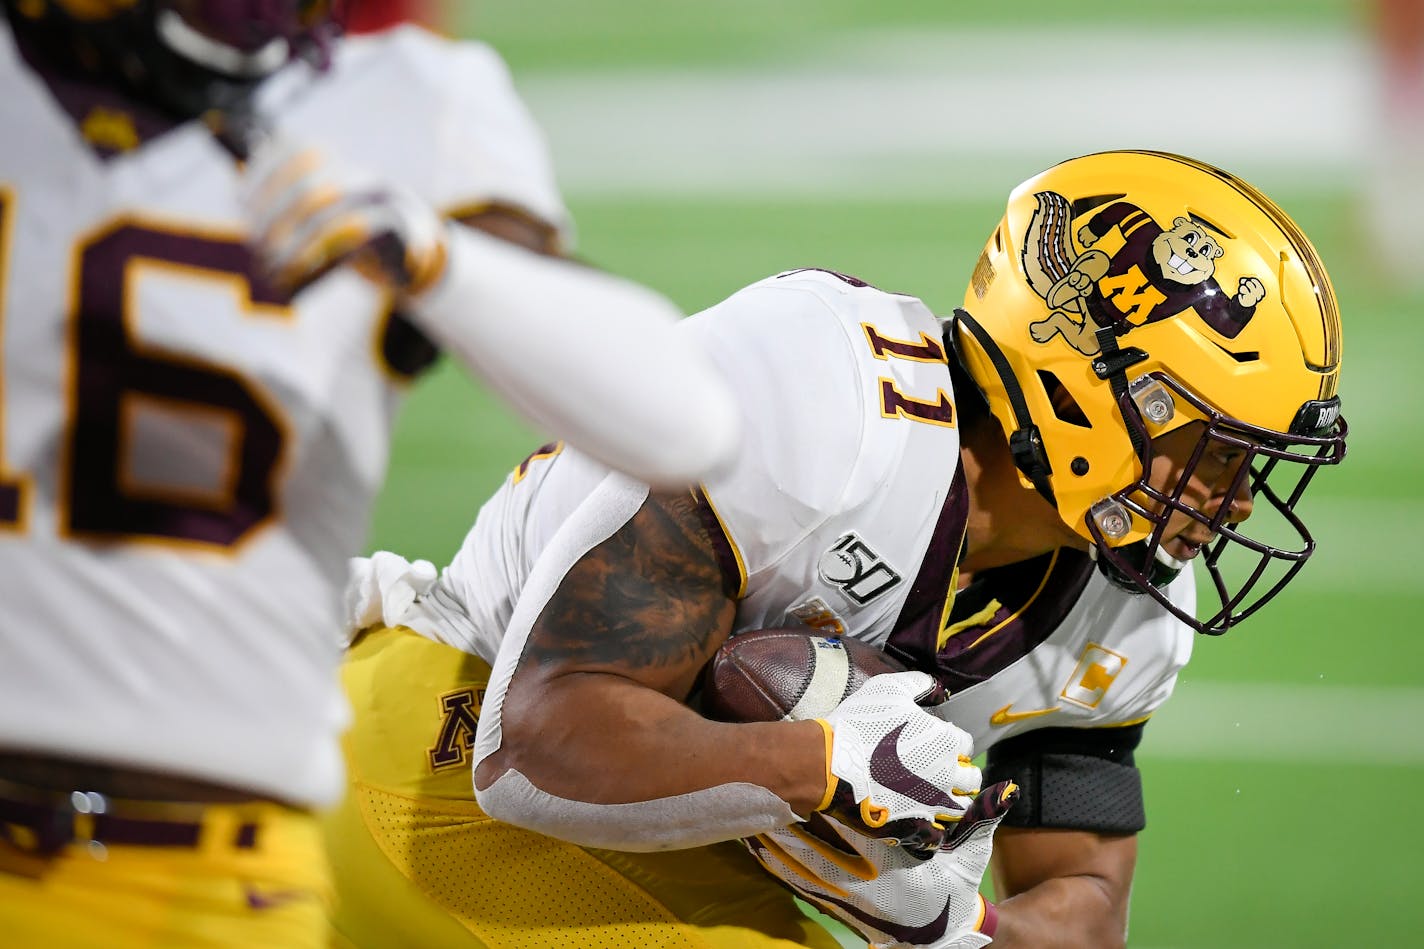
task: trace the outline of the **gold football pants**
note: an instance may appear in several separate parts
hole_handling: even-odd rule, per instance
[[[0,839],[0,944],[9,949],[152,949],[159,946],[187,949],[318,949],[329,943],[330,882],[314,816],[274,804],[204,805],[198,840],[194,846],[98,845],[77,841],[48,856]],[[233,844],[245,828],[252,828],[250,844],[239,847]]]
[[[653,854],[628,854],[582,848],[494,821],[473,801],[470,754],[477,717],[491,669],[484,661],[400,628],[367,631],[350,649],[342,676],[356,716],[345,743],[350,784],[344,803],[323,821],[337,886],[336,944],[361,949],[414,946],[489,949],[788,949],[799,946],[838,949],[839,942],[800,912],[792,898],[736,843]]]

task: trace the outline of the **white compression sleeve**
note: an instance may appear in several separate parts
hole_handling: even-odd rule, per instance
[[[681,313],[667,300],[645,287],[566,260],[542,256],[470,228],[449,224],[449,265],[439,284],[408,304],[407,310],[425,331],[461,359],[529,420],[604,463],[658,487],[681,487],[703,478],[729,460],[739,441],[740,420],[727,382],[688,337],[675,331]]]
[[[556,797],[536,787],[520,771],[508,770],[477,796],[480,805],[491,817],[583,846],[641,852],[691,848],[778,830],[801,820],[785,801],[766,788],[751,783],[731,783],[681,795],[642,802],[618,804],[595,804]]]
[[[520,593],[492,666],[489,682],[481,707],[472,763],[473,768],[499,748],[503,740],[502,725],[504,699],[528,641],[533,625],[569,571],[586,553],[610,537],[637,514],[649,494],[647,486],[635,482],[614,471],[600,483],[558,529],[538,557]]]

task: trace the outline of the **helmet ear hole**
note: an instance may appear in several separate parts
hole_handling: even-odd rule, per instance
[[[1037,375],[1047,394],[1055,415],[1061,422],[1084,428],[1092,428],[1091,423],[1077,401],[1055,374],[1048,370],[1038,369]]]

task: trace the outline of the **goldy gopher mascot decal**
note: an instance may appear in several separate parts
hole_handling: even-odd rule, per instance
[[[1038,204],[1027,231],[1022,257],[1029,283],[1051,308],[1050,316],[1029,326],[1033,338],[1044,345],[1060,334],[1067,343],[1087,357],[1099,353],[1096,331],[1108,327],[1119,337],[1137,326],[1175,316],[1190,308],[1220,335],[1233,339],[1250,319],[1266,292],[1262,281],[1253,275],[1240,278],[1235,295],[1229,297],[1214,278],[1215,261],[1223,255],[1222,235],[1200,218],[1177,216],[1166,230],[1136,205],[1118,200],[1097,211],[1077,232],[1078,251],[1068,233],[1074,215],[1071,203],[1062,195],[1047,190],[1036,195]]]

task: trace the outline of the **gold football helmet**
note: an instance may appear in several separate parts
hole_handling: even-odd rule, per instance
[[[1202,632],[1220,633],[1255,611],[1294,577],[1315,546],[1295,508],[1316,470],[1344,458],[1346,428],[1337,393],[1341,359],[1341,322],[1330,281],[1311,243],[1289,217],[1251,185],[1204,163],[1166,153],[1123,151],[1090,155],[1059,164],[1017,187],[976,265],[952,334],[959,357],[1005,431],[1023,482],[1053,503],[1063,521],[1092,543],[1101,568],[1119,584],[1148,593]],[[1160,589],[1186,565],[1165,549],[1168,522],[1178,525],[1193,520],[1220,604],[1202,621],[1177,608]],[[1215,503],[1203,504],[1193,482],[1212,458],[1238,459]],[[1200,432],[1165,484],[1153,450],[1172,432],[1176,444]],[[1255,508],[1249,536],[1241,516]]]

